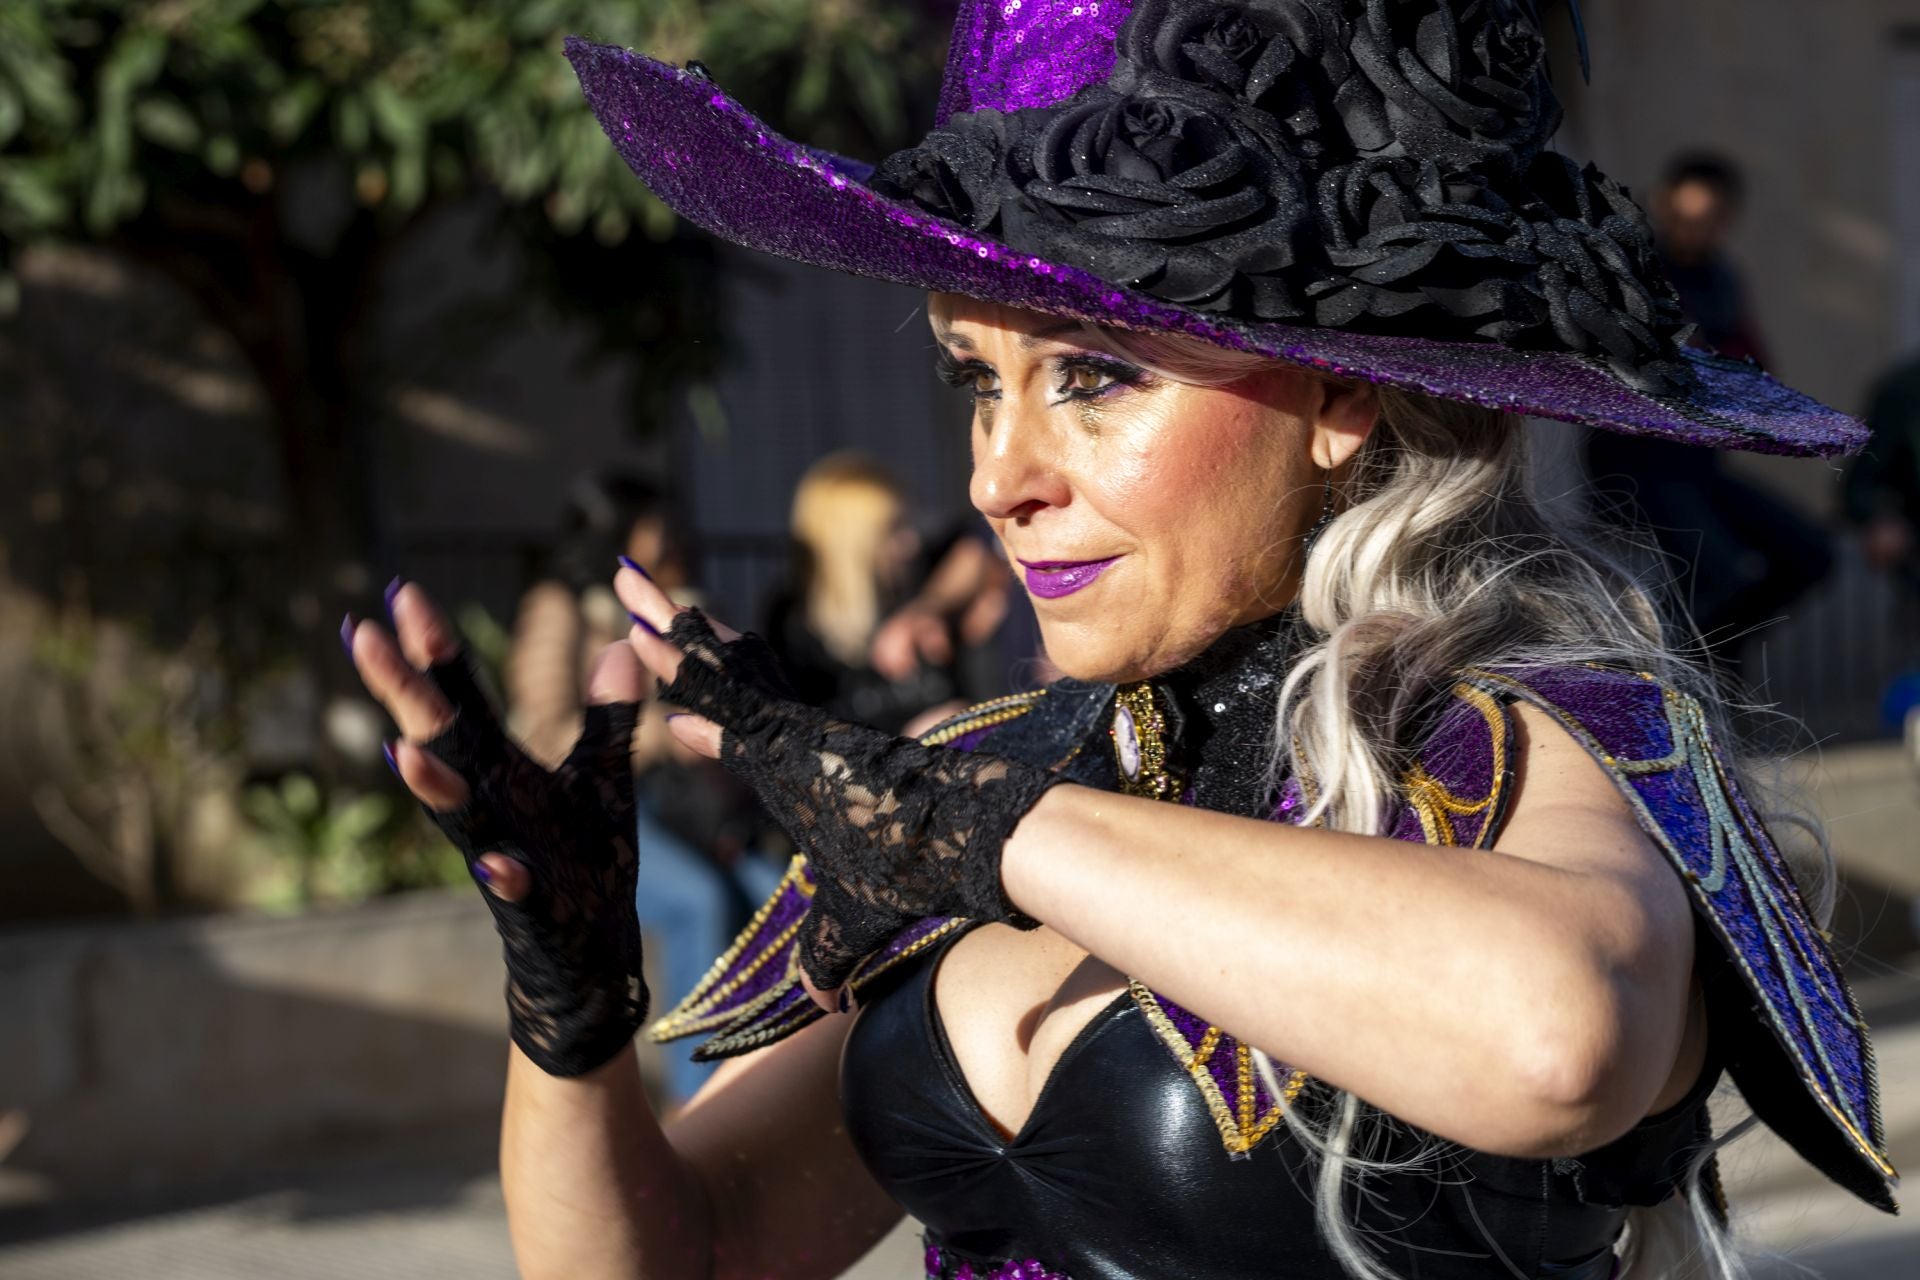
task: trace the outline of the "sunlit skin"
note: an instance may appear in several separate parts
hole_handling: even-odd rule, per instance
[[[1229,628],[1275,614],[1298,592],[1300,536],[1321,512],[1327,488],[1364,440],[1378,411],[1375,396],[1290,367],[1270,366],[1226,387],[1197,387],[1154,376],[1084,344],[1079,324],[950,295],[934,300],[934,328],[948,376],[973,397],[971,498],[1015,564],[1117,559],[1092,585],[1059,599],[1031,595],[1049,657],[1067,675],[1094,681],[1134,681],[1174,668],[1197,655]]]
[[[1420,1127],[1479,1150],[1538,1159],[1589,1152],[1686,1093],[1706,1056],[1704,1005],[1690,977],[1694,927],[1684,891],[1598,766],[1553,721],[1525,707],[1515,709],[1515,769],[1507,823],[1493,850],[1433,850],[1393,839],[1287,826],[1062,784],[1025,816],[1002,851],[1001,880],[1015,906],[1044,923],[1031,933],[984,925],[952,946],[936,975],[935,999],[957,1065],[986,1116],[1009,1133],[1023,1122],[1068,1043],[1133,978],[1274,1056]],[[1325,474],[1339,484],[1377,416],[1371,395],[1309,374],[1274,369],[1221,389],[1137,384],[1087,405],[1068,391],[1106,392],[1106,379],[1071,364],[1084,350],[1045,332],[1055,321],[967,302],[935,303],[948,356],[978,360],[974,498],[1016,558],[1038,560],[1120,559],[1086,590],[1035,604],[1055,662],[1086,679],[1134,679],[1178,664],[1235,623],[1267,615],[1292,597],[1300,536],[1319,512]],[[839,1274],[901,1217],[854,1153],[840,1119],[836,1064],[851,1018],[827,1016],[791,1038],[729,1062],[683,1111],[660,1122],[647,1105],[631,1051],[578,1079],[551,1078],[510,1049],[501,1170],[519,1265],[524,1276],[825,1280]],[[420,672],[456,652],[452,629],[417,586],[395,596],[395,632],[362,622],[348,638],[363,679],[399,723],[398,767],[411,791],[435,809],[465,802],[462,780],[419,745],[445,727],[451,710]],[[680,606],[655,583],[629,569],[614,577],[615,592],[644,625],[601,655],[588,690],[593,701],[635,700],[650,679],[672,679],[685,655],[662,637]],[[530,887],[524,866],[488,853],[489,891],[516,900]],[[689,715],[670,726],[690,750],[718,755],[719,727]]]

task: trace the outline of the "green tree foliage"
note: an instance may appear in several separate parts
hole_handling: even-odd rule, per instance
[[[608,347],[647,360],[642,418],[657,416],[664,393],[705,371],[718,349],[709,260],[621,164],[586,108],[559,44],[571,32],[709,66],[716,78],[795,135],[871,155],[899,142],[911,125],[906,103],[924,103],[943,50],[935,16],[903,0],[0,0],[0,308],[19,299],[8,262],[19,247],[50,240],[96,242],[127,253],[183,286],[235,341],[261,384],[279,433],[290,511],[303,559],[293,578],[327,590],[366,549],[370,518],[355,459],[365,454],[370,388],[363,328],[390,251],[439,205],[488,192],[529,267],[521,289],[595,319]]]
[[[308,157],[341,167],[358,201],[400,221],[438,196],[487,185],[513,203],[536,202],[561,234],[590,228],[603,244],[621,244],[637,224],[656,240],[673,232],[673,217],[633,180],[600,134],[559,51],[562,36],[574,32],[678,61],[697,57],[792,131],[857,150],[890,146],[906,131],[908,91],[930,75],[937,49],[916,7],[857,0],[271,0],[9,0],[0,10],[0,238],[10,246],[44,237],[106,237],[157,205],[195,197],[236,204],[268,191],[288,166]]]

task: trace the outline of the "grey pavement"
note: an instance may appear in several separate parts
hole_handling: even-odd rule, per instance
[[[233,1189],[207,1197],[215,1202],[193,1207],[169,1206],[166,1197],[152,1198],[120,1217],[110,1205],[90,1214],[0,1212],[0,1280],[512,1280],[516,1277],[498,1178],[489,1172],[388,1167],[340,1167],[295,1177],[270,1190]],[[847,1280],[907,1280],[920,1274],[913,1266],[921,1250],[907,1223],[843,1278]]]
[[[473,1149],[430,1163],[404,1152],[234,1185],[89,1206],[53,1205],[0,1207],[0,1280],[507,1280],[514,1275],[499,1186],[483,1150]],[[1770,1134],[1758,1133],[1741,1140],[1722,1159],[1739,1230],[1753,1257],[1755,1280],[1920,1280],[1920,1220],[1880,1216],[1809,1170]],[[1920,1168],[1920,997],[1911,978],[1868,984],[1862,998],[1877,1026],[1887,1130],[1896,1165]],[[843,1280],[909,1280],[917,1275],[918,1247],[906,1223]]]

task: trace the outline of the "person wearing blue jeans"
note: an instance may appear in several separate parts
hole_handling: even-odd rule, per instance
[[[655,1015],[665,1012],[692,991],[715,956],[723,952],[736,926],[736,891],[756,905],[771,895],[782,873],[765,858],[752,854],[742,855],[731,868],[724,868],[666,828],[643,803],[637,810],[637,834],[640,853],[635,905],[638,917],[660,966],[661,984],[656,993]],[[669,1103],[679,1104],[691,1097],[711,1074],[717,1063],[695,1063],[690,1056],[696,1041],[683,1040],[662,1046]]]

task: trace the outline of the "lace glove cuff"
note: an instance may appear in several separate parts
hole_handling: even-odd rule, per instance
[[[423,747],[461,775],[471,794],[461,809],[428,813],[470,863],[486,851],[519,859],[529,872],[532,887],[518,903],[482,891],[502,938],[512,1039],[543,1072],[560,1077],[578,1076],[604,1064],[628,1043],[646,1018],[648,1004],[635,902],[637,848],[630,750],[639,707],[632,703],[588,707],[582,736],[561,768],[550,772],[531,760],[506,736],[463,657],[432,668],[426,673],[457,711],[451,725]]]
[[[912,921],[951,914],[1032,929],[1039,923],[1019,912],[1005,894],[1000,875],[1003,846],[1021,819],[1059,778],[1048,771],[998,757],[934,748],[834,719],[791,698],[765,643],[751,634],[723,644],[697,609],[679,613],[666,636],[689,656],[661,697],[722,726],[721,760],[747,783],[810,860],[817,890],[801,943],[801,963],[817,986],[839,987],[856,964]]]

